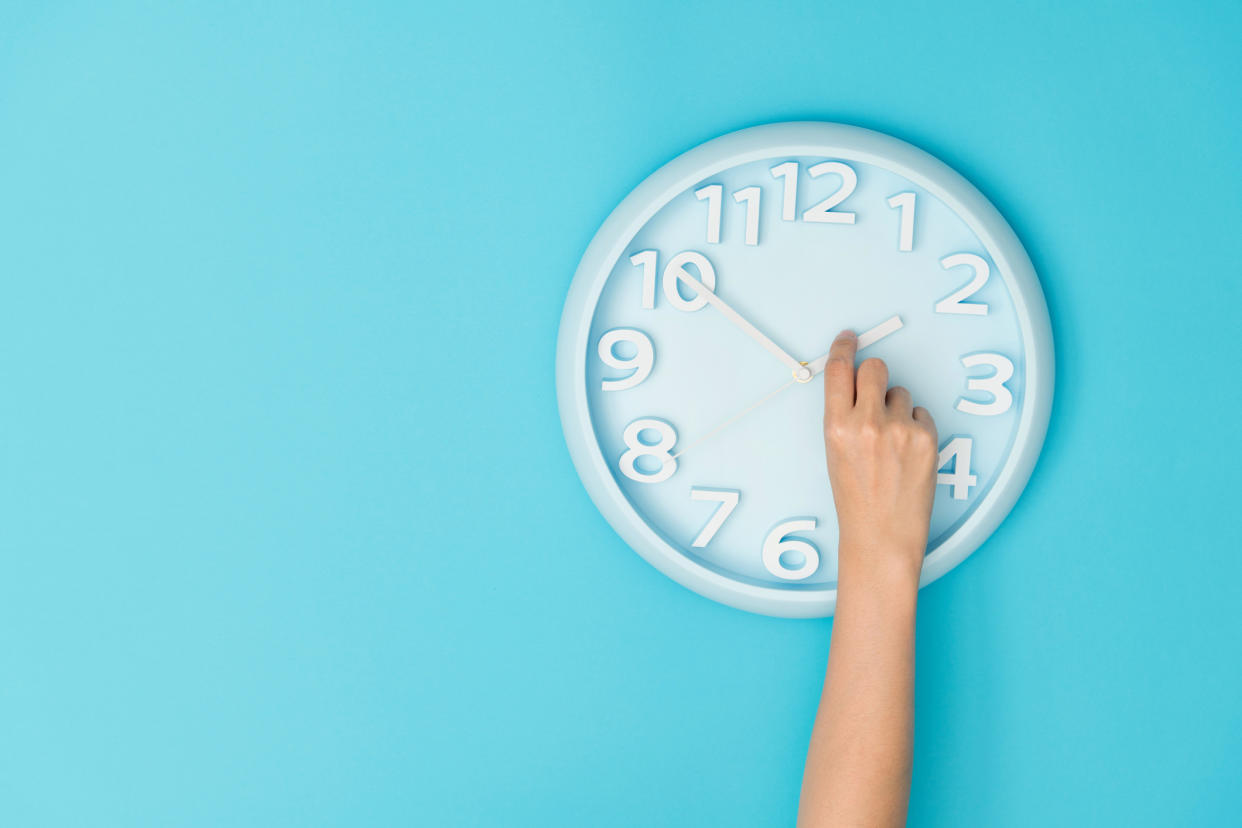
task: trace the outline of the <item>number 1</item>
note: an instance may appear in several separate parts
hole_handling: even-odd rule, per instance
[[[658,252],[654,250],[644,250],[630,256],[631,263],[637,267],[642,267],[641,307],[652,310],[655,306],[656,270],[658,259]]]
[[[915,192],[904,192],[892,196],[887,201],[890,207],[900,208],[900,217],[898,251],[909,252],[913,249],[914,216],[916,197]]]
[[[745,237],[745,244],[753,246],[758,244],[760,196],[762,191],[756,185],[738,190],[732,194],[734,199],[739,204],[745,202],[746,206]]]
[[[774,178],[784,178],[783,195],[782,219],[786,221],[794,221],[796,217],[796,201],[797,179],[799,167],[798,163],[791,161],[772,167],[770,172]]]
[[[707,200],[708,204],[706,239],[708,243],[714,244],[720,242],[721,221],[722,185],[718,184],[706,186],[695,191],[695,195],[700,201]]]

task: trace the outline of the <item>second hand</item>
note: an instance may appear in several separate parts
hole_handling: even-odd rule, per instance
[[[748,413],[798,382],[796,379],[791,379],[781,386],[768,393],[753,403],[717,425],[710,431],[690,444],[682,450],[671,455],[672,459],[677,459],[693,448],[707,441]]]

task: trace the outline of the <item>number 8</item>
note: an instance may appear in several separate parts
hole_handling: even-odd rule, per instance
[[[677,440],[676,432],[668,422],[654,418],[637,419],[625,428],[622,437],[627,449],[620,457],[620,470],[629,479],[643,483],[658,483],[666,480],[674,474],[677,468],[677,460],[670,453]],[[636,460],[647,455],[661,460],[661,468],[653,472],[645,472],[638,468]],[[641,431],[656,431],[659,435],[658,442],[650,443],[640,440]]]

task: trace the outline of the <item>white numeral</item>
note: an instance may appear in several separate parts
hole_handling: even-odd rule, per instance
[[[967,384],[969,390],[980,390],[990,393],[993,397],[992,401],[985,403],[978,403],[961,397],[957,402],[955,407],[964,413],[987,416],[1003,414],[1011,407],[1013,400],[1012,392],[1003,384],[1013,376],[1014,366],[1011,360],[999,354],[989,353],[980,353],[966,356],[961,359],[962,364],[968,368],[983,365],[991,366],[994,370],[994,374],[984,377],[969,378]]]
[[[694,191],[696,196],[700,200],[708,200],[707,226],[706,237],[707,242],[714,244],[720,242],[721,222],[722,184],[711,184]]]
[[[977,484],[977,477],[970,473],[971,457],[973,443],[970,437],[952,437],[939,452],[937,469],[943,469],[952,461],[955,469],[951,472],[937,472],[937,485],[949,485],[952,489],[952,498],[964,501],[968,496],[969,488]]]
[[[627,377],[619,379],[602,379],[602,387],[603,391],[616,391],[628,389],[638,385],[648,377],[653,367],[654,359],[654,347],[649,337],[642,332],[635,329],[626,329],[620,328],[608,331],[601,338],[598,345],[598,354],[602,362],[612,368],[619,370],[633,370],[632,374]],[[621,342],[631,343],[636,349],[634,356],[626,358],[617,355],[614,350],[615,346]]]
[[[646,309],[651,309],[655,307],[655,293],[658,252],[654,250],[644,250],[631,256],[630,260],[634,265],[643,267],[642,281],[641,306]]]
[[[945,269],[961,266],[971,267],[974,274],[972,280],[962,288],[935,304],[934,311],[941,313],[976,315],[987,315],[989,306],[985,303],[968,303],[962,301],[981,289],[989,278],[990,270],[987,262],[980,256],[969,253],[959,253],[942,258],[941,265]]]
[[[898,250],[902,252],[910,252],[913,248],[914,219],[916,196],[915,192],[904,192],[891,196],[887,201],[890,207],[900,209]]]
[[[681,280],[679,273],[685,271],[685,265],[693,265],[698,271],[697,278],[710,290],[715,291],[716,283],[716,276],[713,266],[706,257],[696,251],[684,251],[674,256],[665,267],[663,277],[663,290],[670,304],[679,310],[690,312],[699,310],[707,304],[707,299],[696,292],[693,299],[688,300],[683,297],[679,288]]]
[[[707,546],[726,520],[738,505],[740,493],[734,490],[693,487],[691,491],[691,499],[698,501],[714,501],[720,504],[712,516],[692,543],[693,547],[702,548]]]
[[[816,178],[826,174],[834,174],[840,176],[842,180],[840,188],[827,198],[805,211],[802,217],[805,222],[854,224],[856,216],[854,212],[832,212],[832,208],[842,203],[856,188],[858,179],[854,170],[844,163],[837,161],[826,161],[812,166],[807,170],[811,178]]]
[[[733,193],[734,200],[738,203],[746,202],[745,241],[745,245],[758,245],[759,217],[761,190],[757,185],[744,188]]]
[[[796,217],[796,202],[797,180],[799,167],[798,163],[793,161],[780,164],[771,168],[771,173],[774,178],[784,178],[783,186],[782,219],[786,221],[793,221]]]
[[[670,453],[678,438],[672,426],[665,421],[653,418],[643,418],[633,422],[623,431],[623,441],[628,449],[620,456],[620,469],[626,477],[641,483],[658,483],[666,480],[674,474],[677,468],[677,462]],[[637,461],[644,456],[656,458],[661,464],[657,471],[646,472],[638,468]],[[655,431],[659,438],[654,442],[646,442],[640,439],[640,435],[647,431]]]
[[[819,554],[817,549],[811,542],[797,538],[785,538],[792,532],[814,530],[817,521],[813,518],[792,519],[774,527],[764,540],[762,551],[762,560],[767,570],[777,577],[787,580],[801,580],[811,576],[819,568]],[[801,553],[803,560],[800,565],[786,565],[781,559],[785,552]]]

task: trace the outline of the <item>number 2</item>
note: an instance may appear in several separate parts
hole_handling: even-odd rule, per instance
[[[839,161],[827,161],[811,166],[808,170],[809,177],[814,178],[827,174],[834,174],[840,176],[842,180],[841,186],[832,195],[805,211],[802,217],[805,222],[822,223],[855,224],[856,215],[852,212],[833,212],[832,208],[840,204],[854,192],[858,181],[857,175],[851,167]]]
[[[970,303],[962,301],[972,295],[983,287],[989,278],[990,270],[987,262],[980,256],[969,253],[959,253],[945,257],[940,262],[945,270],[960,266],[967,266],[973,270],[974,276],[968,284],[935,304],[934,310],[938,313],[973,315],[987,315],[989,306],[985,303]]]

